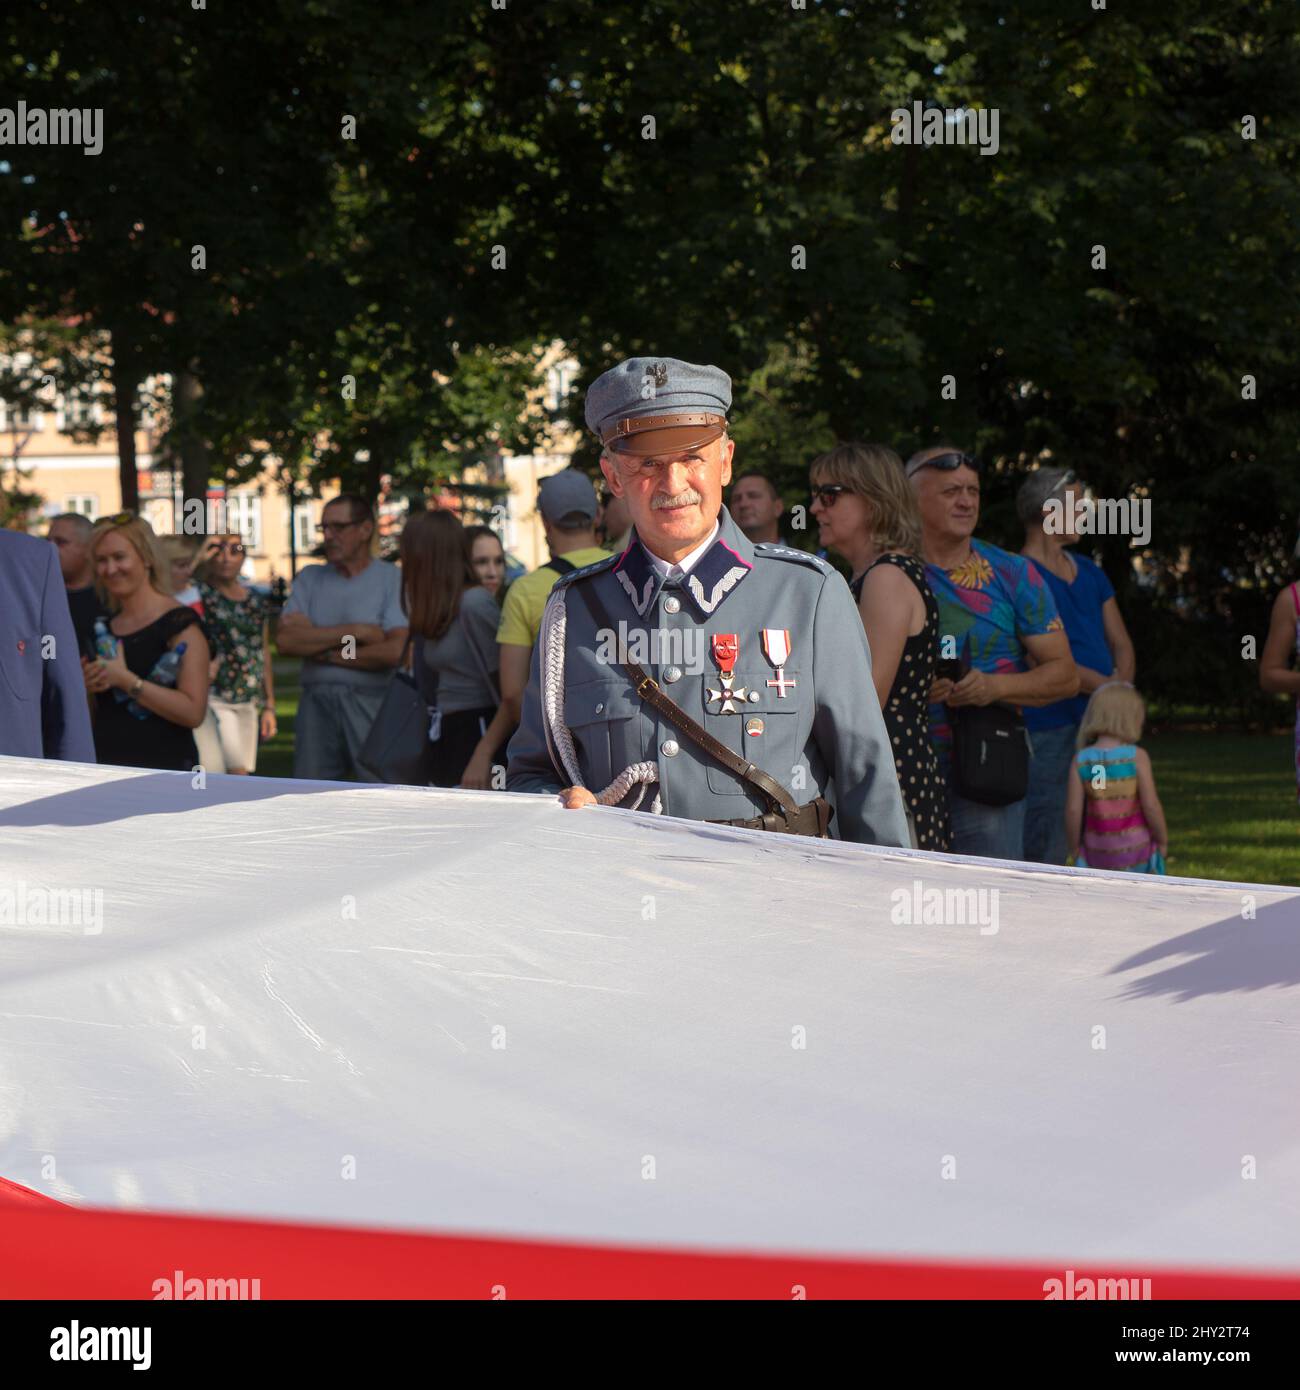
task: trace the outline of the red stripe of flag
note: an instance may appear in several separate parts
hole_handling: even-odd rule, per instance
[[[1065,1268],[989,1264],[839,1259],[821,1256],[721,1253],[602,1246],[75,1209],[6,1183],[0,1195],[0,1298],[152,1299],[158,1280],[184,1295],[188,1280],[258,1280],[262,1299],[798,1299],[1043,1299],[1045,1280],[1064,1278]],[[1075,1288],[1083,1278],[1150,1278],[1152,1299],[1300,1298],[1300,1274],[1254,1274],[1086,1266],[1074,1268]]]

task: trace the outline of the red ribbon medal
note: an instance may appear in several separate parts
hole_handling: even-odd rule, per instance
[[[711,643],[713,656],[721,674],[726,677],[732,676],[738,656],[738,634],[711,634]]]
[[[734,671],[739,649],[738,634],[711,634],[711,645],[714,659],[720,671],[719,686],[706,689],[706,698],[709,703],[718,702],[718,708],[715,712],[721,714],[738,714],[743,711],[737,709],[735,702],[739,700],[742,704],[748,699],[754,699],[744,687],[733,689]]]

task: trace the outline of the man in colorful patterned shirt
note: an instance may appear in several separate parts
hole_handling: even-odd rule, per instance
[[[925,449],[910,458],[905,469],[917,494],[921,514],[927,577],[940,609],[941,656],[957,655],[965,673],[956,681],[941,677],[932,689],[931,735],[949,791],[955,852],[1017,861],[1024,858],[1025,799],[1001,806],[986,805],[957,795],[952,784],[949,709],[1000,702],[1016,706],[1042,706],[1075,694],[1079,677],[1051,590],[1027,559],[973,538],[979,515],[980,477],[976,461],[949,446]]]

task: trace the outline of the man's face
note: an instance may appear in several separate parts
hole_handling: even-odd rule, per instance
[[[639,539],[655,554],[666,559],[676,559],[698,546],[712,530],[722,507],[722,490],[730,481],[734,443],[725,436],[695,450],[659,457],[636,456],[619,453],[602,455],[601,467],[612,494],[625,500]]]
[[[350,505],[346,502],[332,502],[323,509],[321,525],[324,554],[327,562],[349,564],[359,559],[367,549],[372,528],[368,519],[356,520],[352,518]]]
[[[912,482],[917,491],[918,504],[926,537],[941,541],[968,539],[974,532],[979,517],[980,483],[978,472],[962,464],[958,469],[946,471],[933,468],[922,468],[914,475]]]
[[[759,530],[776,522],[783,510],[783,504],[765,479],[755,476],[748,476],[737,481],[730,495],[729,510],[736,523],[745,531]]]
[[[61,570],[65,583],[76,578],[83,573],[89,559],[86,543],[75,523],[62,520],[52,522],[47,537],[58,551]]]

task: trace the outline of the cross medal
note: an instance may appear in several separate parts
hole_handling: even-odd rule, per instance
[[[745,687],[733,688],[734,668],[738,654],[738,634],[711,634],[711,643],[713,656],[719,668],[719,688],[706,688],[706,697],[709,702],[720,701],[719,707],[715,712],[721,714],[739,714],[734,701],[745,702],[749,697]]]
[[[776,669],[776,678],[767,681],[766,686],[776,688],[778,698],[785,698],[788,689],[796,688],[798,682],[786,677],[783,668],[790,658],[791,646],[789,630],[771,629],[761,629],[762,646],[765,656]]]

